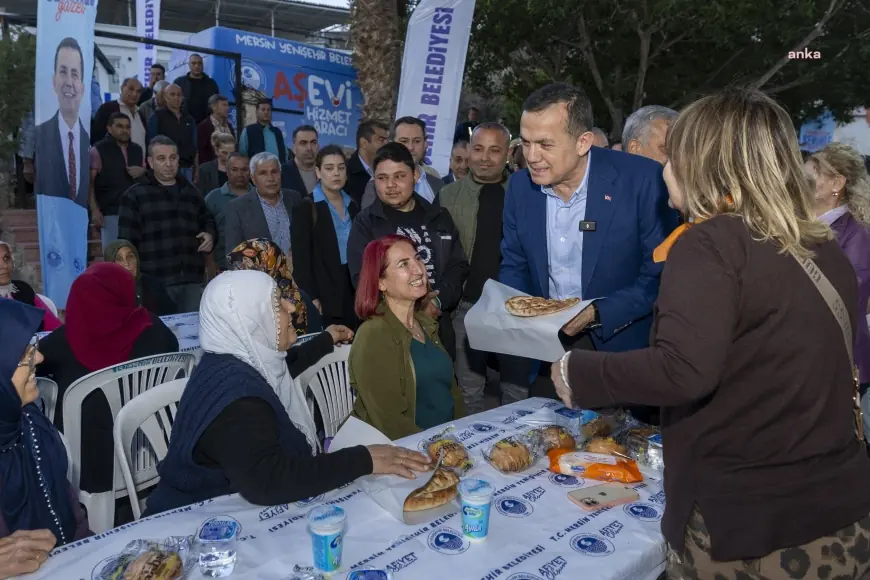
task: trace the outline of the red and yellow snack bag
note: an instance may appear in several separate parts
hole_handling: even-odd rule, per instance
[[[631,483],[642,482],[643,478],[634,460],[625,459],[610,455],[574,451],[566,449],[554,449],[547,453],[550,463],[549,470],[565,475],[577,475],[596,480],[612,482]]]

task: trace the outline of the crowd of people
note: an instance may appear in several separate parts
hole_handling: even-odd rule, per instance
[[[53,545],[74,540],[86,527],[68,483],[57,432],[64,430],[62,413],[50,425],[32,404],[35,376],[54,376],[62,392],[86,373],[144,355],[177,351],[177,342],[158,314],[199,311],[202,357],[184,390],[160,480],[147,503],[150,514],[232,492],[262,506],[291,502],[331,490],[368,473],[393,473],[408,477],[429,467],[427,457],[400,447],[356,447],[325,455],[318,425],[295,378],[341,343],[351,343],[348,372],[357,397],[353,414],[395,440],[485,409],[486,376],[497,366],[502,404],[528,398],[533,384],[547,386],[571,408],[627,407],[637,419],[662,425],[668,503],[662,527],[668,546],[668,574],[674,578],[806,577],[860,578],[870,567],[870,494],[860,485],[870,474],[859,403],[870,380],[870,336],[865,318],[870,306],[870,182],[862,157],[849,146],[834,143],[804,159],[787,112],[767,96],[753,90],[733,89],[695,101],[680,112],[651,105],[632,113],[617,144],[594,126],[590,101],[579,87],[555,83],[536,90],[524,103],[518,144],[502,122],[480,121],[477,108],[457,127],[448,176],[443,178],[425,162],[428,146],[425,122],[411,117],[360,122],[352,155],[339,146],[319,143],[316,128],[302,124],[287,139],[271,122],[271,103],[258,103],[256,122],[236,132],[226,121],[226,99],[212,90],[193,56],[187,81],[152,85],[157,110],[143,119],[139,81],[127,80],[120,100],[104,115],[107,133],[92,149],[92,219],[103,231],[104,263],[94,264],[73,283],[64,324],[37,345],[30,337],[53,323],[29,286],[12,279],[12,249],[0,243],[0,298],[2,311],[0,483],[3,487],[0,556],[9,544],[22,547],[0,575],[35,569]],[[554,364],[470,348],[464,319],[492,279],[539,298],[598,298],[560,330],[566,355]],[[111,417],[97,392],[82,407],[90,435],[84,439],[82,488],[98,491],[111,484]],[[294,347],[298,334],[318,333],[314,339]]]

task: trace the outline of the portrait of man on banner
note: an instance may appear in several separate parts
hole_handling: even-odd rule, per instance
[[[83,208],[87,208],[89,176],[89,135],[81,119],[80,109],[85,92],[84,74],[85,60],[81,46],[75,38],[67,37],[60,40],[55,51],[52,87],[57,100],[57,110],[53,115],[36,126],[35,168],[35,190],[37,194],[70,199]]]

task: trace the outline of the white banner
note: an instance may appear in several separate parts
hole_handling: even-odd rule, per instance
[[[161,0],[136,0],[136,7],[137,13],[136,20],[138,36],[150,39],[159,39],[160,21],[160,12]],[[150,86],[150,67],[157,62],[157,47],[152,44],[139,44],[137,50],[137,76],[144,87]]]
[[[468,43],[476,0],[422,0],[414,11],[409,22],[405,45],[397,110],[397,117],[410,116],[419,118],[425,122],[427,127],[428,147],[425,161],[445,176],[449,171],[449,164],[463,79]]]

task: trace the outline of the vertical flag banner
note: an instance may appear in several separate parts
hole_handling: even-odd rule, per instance
[[[428,145],[425,162],[445,176],[448,172],[469,39],[475,4],[475,0],[422,0],[411,15],[406,36],[396,117],[413,116],[425,121],[427,127]]]
[[[98,0],[38,0],[35,96],[35,179],[43,292],[60,308],[65,308],[68,293],[73,280],[87,267],[90,100],[90,85],[94,64],[94,31]]]
[[[136,0],[136,17],[137,35],[149,39],[159,39],[161,0]],[[137,76],[144,87],[150,86],[150,67],[157,62],[157,47],[152,44],[140,44],[137,48]]]

